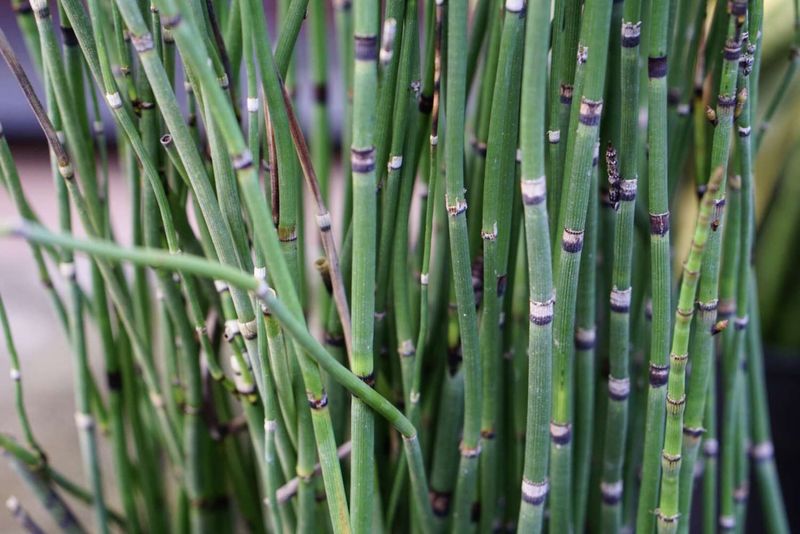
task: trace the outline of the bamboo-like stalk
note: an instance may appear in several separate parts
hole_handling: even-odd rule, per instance
[[[487,35],[487,28],[490,24],[489,15],[492,11],[492,4],[491,0],[482,0],[474,4],[471,15],[472,23],[469,45],[467,68],[467,76],[468,86],[471,87],[478,69],[479,57],[485,40]]]
[[[513,183],[519,125],[519,112],[521,72],[517,66],[522,58],[525,20],[525,5],[513,0],[505,3],[505,13],[492,101],[491,122],[489,126],[483,199],[481,234],[483,242],[483,292],[479,333],[482,370],[482,391],[480,481],[480,497],[481,507],[480,530],[492,530],[496,516],[498,487],[498,451],[495,439],[499,394],[501,390],[499,368],[502,338],[500,317],[507,283],[507,270],[512,220]]]
[[[271,222],[268,208],[260,194],[249,153],[245,147],[241,132],[233,125],[234,118],[230,108],[226,108],[219,100],[224,97],[199,55],[200,51],[192,40],[191,27],[182,24],[172,26],[176,41],[185,58],[199,76],[206,96],[215,100],[211,108],[215,115],[214,120],[220,121],[226,144],[230,153],[235,154],[232,158],[254,227],[257,245],[265,256],[275,258],[273,274],[294,315],[299,316],[299,302],[292,287],[292,277],[285,262],[275,248],[280,246],[277,232]],[[299,347],[297,351],[307,388],[314,398],[309,400],[312,405],[312,419],[315,429],[315,436],[322,461],[324,478],[329,501],[331,518],[337,528],[348,529],[342,479],[338,464],[335,460],[335,449],[329,415],[318,369],[305,359]],[[165,1],[161,10],[176,23],[177,6]],[[268,98],[274,101],[276,86],[271,83]],[[258,53],[264,62],[271,59]],[[257,27],[256,36],[265,29]]]
[[[747,361],[750,392],[752,431],[750,453],[756,474],[760,498],[767,527],[771,532],[782,533],[789,532],[788,518],[774,457],[774,448],[771,435],[764,366],[764,355],[761,341],[758,334],[761,330],[760,318],[755,297],[758,294],[754,274],[752,270],[748,276],[751,294],[749,315],[750,325],[746,330],[747,344]]]
[[[565,161],[569,131],[568,126],[575,93],[575,77],[576,65],[572,62],[579,44],[579,29],[585,16],[580,16],[580,2],[568,0],[555,3],[552,33],[552,63],[548,88],[548,120],[547,124],[548,156],[548,212],[556,223],[560,220],[561,194],[569,178],[566,174]],[[552,224],[553,242],[557,243],[558,224]]]
[[[641,3],[637,0],[626,0],[623,5],[620,45],[621,66],[620,75],[620,97],[623,113],[620,123],[619,140],[619,152],[610,145],[606,152],[607,165],[611,194],[616,202],[612,267],[612,285],[609,301],[609,352],[610,368],[604,456],[604,471],[601,489],[605,525],[611,530],[619,529],[622,521],[620,510],[624,489],[622,472],[625,449],[617,437],[626,433],[629,419],[628,399],[630,394],[629,359],[631,332],[632,261],[634,243],[634,218],[638,177],[639,143],[637,111],[639,104],[639,58],[641,27]]]
[[[164,412],[154,370],[150,361],[146,358],[144,345],[132,323],[130,306],[125,293],[114,273],[111,273],[107,266],[100,265],[101,274],[108,285],[110,295],[121,315],[122,322],[133,343],[134,353],[143,367],[145,380],[151,392],[151,399],[158,415],[164,438],[173,460],[180,462],[174,427]],[[97,203],[90,205],[72,182],[72,169],[66,154],[61,146],[49,121],[43,113],[36,97],[33,93],[26,90],[26,96],[37,114],[37,118],[45,131],[52,149],[56,151],[60,172],[64,178],[83,224],[87,231],[94,234],[98,232],[97,222],[101,219]],[[65,74],[55,51],[54,37],[48,23],[49,15],[46,4],[35,5],[42,44],[49,72],[54,75],[53,84],[65,86]],[[67,140],[79,138],[75,120],[68,120]],[[85,155],[80,156],[78,170],[87,172],[91,176],[91,169]],[[55,91],[56,100],[60,99],[59,108],[69,105],[63,92]],[[30,85],[21,70],[14,70],[23,88]]]
[[[471,254],[475,262],[482,247],[481,237],[484,184],[486,165],[486,152],[493,98],[502,33],[502,22],[505,11],[504,1],[493,0],[488,15],[488,40],[482,70],[482,80],[478,97],[476,116],[473,120],[474,136],[470,142],[472,150],[468,152],[465,170],[467,193],[467,199],[473,209],[467,212],[467,216]]]
[[[458,346],[453,347],[454,327],[455,320],[448,317],[447,359],[444,363],[444,370],[438,409],[441,414],[445,410],[451,410],[453,417],[446,418],[436,429],[433,444],[431,475],[431,503],[435,517],[434,532],[444,532],[452,509],[453,494],[456,489],[456,481],[459,458],[456,453],[464,414],[464,377],[463,368],[458,360]]]
[[[81,240],[68,235],[55,234],[29,223],[25,223],[15,227],[3,228],[0,234],[18,236],[26,239],[79,251],[114,261],[127,261],[136,264],[179,271],[226,281],[251,292],[273,313],[287,330],[307,352],[312,357],[329,373],[370,408],[385,418],[403,435],[405,451],[408,457],[416,503],[422,511],[429,510],[427,502],[427,485],[422,468],[417,431],[407,418],[387,400],[353,373],[338,363],[293,315],[289,309],[266,284],[263,279],[256,278],[236,268],[189,255],[175,256],[159,250],[143,248],[124,248],[106,241],[89,239]],[[323,463],[323,474],[326,468]]]
[[[470,521],[470,512],[477,490],[477,472],[480,447],[481,386],[478,332],[471,272],[468,233],[466,219],[467,202],[464,193],[464,138],[466,95],[466,58],[463,54],[467,41],[467,2],[463,0],[451,0],[447,7],[446,42],[445,109],[445,159],[446,175],[445,202],[447,211],[450,240],[450,253],[458,316],[464,377],[464,425],[460,449],[461,455],[454,507],[453,528],[459,531],[466,530]]]
[[[410,71],[402,66],[403,35],[405,31],[405,15],[408,11],[405,3],[398,0],[387,1],[382,30],[376,33],[380,39],[378,58],[378,76],[373,135],[375,150],[376,172],[375,177],[377,189],[380,193],[380,204],[376,206],[376,213],[381,220],[377,227],[375,306],[375,321],[373,350],[375,354],[386,354],[386,305],[391,284],[389,277],[391,268],[395,226],[394,221],[397,213],[402,163],[397,157],[402,149],[406,129],[407,113],[401,113],[403,99],[398,99],[398,86],[401,90],[409,81]]]
[[[61,254],[59,268],[69,285],[70,293],[69,321],[70,339],[73,349],[73,364],[76,411],[75,422],[78,429],[85,473],[95,498],[94,506],[96,527],[103,532],[109,531],[99,461],[94,419],[91,412],[90,377],[84,327],[84,297],[76,279],[75,265],[70,252],[66,251]],[[73,153],[78,155],[80,171],[87,173],[83,181],[84,188],[95,203],[95,210],[99,204],[92,166],[88,162],[93,159],[92,153],[75,144],[81,136],[81,118],[86,122],[85,109],[78,105],[71,112],[63,111]],[[69,27],[62,24],[66,35],[74,37],[67,40],[68,48],[72,50],[67,55],[68,65],[72,66],[71,86],[53,90],[59,99],[59,109],[69,106],[68,97],[72,100],[83,99],[82,66],[75,54],[74,36]],[[60,65],[53,58],[54,51],[51,31],[47,31],[45,36],[40,35],[40,44],[43,49],[47,47],[47,72],[55,79],[64,79],[64,71],[59,71]],[[66,200],[60,203],[60,222],[63,231],[71,231],[70,207]],[[40,30],[47,24],[47,18],[43,17],[40,6],[33,6]],[[13,54],[4,49],[7,62],[14,68]]]
[[[560,247],[554,251],[554,271],[556,300],[554,308],[553,337],[553,409],[550,426],[551,444],[550,480],[552,485],[551,500],[551,528],[569,531],[572,519],[571,500],[572,496],[571,475],[573,376],[575,310],[581,253],[583,243],[593,161],[603,103],[602,96],[604,87],[611,5],[592,2],[587,5],[581,26],[578,62],[581,70],[582,81],[576,80],[578,98],[573,101],[571,123],[576,125],[574,136],[570,137],[566,158],[564,191],[570,191],[569,195],[562,195],[557,234],[560,238]]]
[[[378,44],[377,4],[362,0],[355,0],[354,5],[354,54],[353,133],[351,149],[351,163],[353,186],[353,247],[351,296],[353,329],[352,369],[368,386],[374,383],[373,347],[375,299],[377,212],[376,199],[376,157],[375,138]],[[356,532],[366,532],[372,527],[372,497],[374,490],[374,419],[361,401],[354,398],[351,405],[351,438],[353,445],[351,457],[351,521]]]
[[[337,250],[333,234],[331,217],[326,206],[324,190],[317,178],[317,172],[312,163],[312,159],[300,126],[292,108],[290,99],[286,90],[282,87],[283,101],[287,114],[288,126],[306,182],[313,195],[317,210],[316,219],[330,274],[333,295],[337,311],[342,327],[344,339],[348,354],[352,354],[352,332],[351,317]]]
[[[693,371],[689,379],[683,425],[683,443],[680,448],[682,469],[679,497],[682,493],[685,499],[680,510],[682,523],[689,518],[694,466],[701,435],[709,377],[709,362],[713,355],[713,328],[717,320],[719,275],[722,238],[720,226],[722,222],[720,211],[724,202],[725,176],[717,194],[716,202],[719,210],[714,215],[714,222],[717,227],[710,237],[701,270],[696,306],[698,310],[693,328],[698,334],[693,336],[690,352],[693,358],[692,365]],[[740,2],[733,5],[736,10],[732,10],[728,29],[729,35],[723,54],[724,61],[717,104],[715,129],[710,163],[715,172],[727,173],[727,162],[729,153],[734,109],[736,101],[735,92],[738,65],[741,48],[739,33],[741,24],[739,20],[747,6]]]
[[[157,0],[149,7],[134,0],[59,0],[57,17],[50,17],[47,0],[11,0],[29,52],[45,84],[47,114],[4,37],[0,45],[50,144],[62,234],[42,229],[5,139],[0,139],[0,180],[25,222],[0,230],[25,239],[73,348],[88,491],[47,465],[28,424],[23,424],[24,448],[0,435],[0,443],[43,499],[57,486],[95,510],[98,529],[212,531],[242,520],[253,532],[509,530],[552,531],[599,530],[687,531],[693,485],[704,469],[704,531],[741,530],[748,511],[748,470],[752,460],[769,528],[784,533],[787,523],[771,447],[750,257],[753,239],[753,168],[762,20],[761,0],[734,0],[710,10],[700,0],[557,1],[553,7],[542,0],[428,0],[421,26],[417,2],[335,3],[343,111],[325,106],[326,40],[321,0],[280,0],[274,15],[257,0]],[[695,203],[682,192],[684,178],[694,180],[702,204],[681,282],[672,284],[669,210],[684,219]],[[122,245],[107,201],[114,168],[105,143],[114,136],[132,210],[133,246]],[[124,518],[105,504],[89,420],[108,437]],[[89,253],[92,285],[53,285],[50,269],[64,262],[70,276],[73,253]],[[108,389],[87,366],[86,320],[97,327]],[[293,94],[306,58],[314,93],[307,126]],[[724,357],[721,440],[717,443],[713,358],[718,344]],[[328,159],[341,121],[344,148],[342,201]],[[794,71],[778,68],[771,98],[782,99]],[[109,107],[116,131],[100,129],[97,88]],[[325,252],[314,262],[324,284],[308,285],[305,255]],[[308,9],[309,55],[296,45]],[[315,216],[319,239],[303,243],[308,216]],[[741,297],[736,321],[726,330],[725,310]],[[648,44],[648,71],[639,70],[641,33]],[[638,92],[646,76],[649,84],[646,116]],[[87,240],[69,233],[73,213]],[[53,33],[53,18],[62,22],[63,46]],[[333,234],[333,218],[342,219],[342,240]],[[741,133],[732,159],[733,121]],[[344,463],[336,444],[353,446]],[[696,463],[703,433],[705,462]],[[649,204],[635,206],[637,187]],[[70,516],[56,502],[55,517]]]
[[[421,192],[420,215],[425,217],[421,219],[417,245],[418,253],[421,252],[419,271],[418,311],[417,315],[418,331],[415,346],[415,362],[412,383],[409,389],[409,401],[407,413],[414,424],[419,424],[420,406],[421,371],[428,342],[429,324],[429,283],[434,229],[433,221],[436,205],[436,199],[440,197],[441,186],[438,144],[439,122],[441,59],[442,29],[443,21],[435,15],[443,11],[441,7],[429,2],[426,7],[425,25],[427,32],[424,70],[418,105],[419,113],[424,117],[430,114],[430,133],[427,152],[428,166],[421,171],[427,174],[427,183]],[[419,136],[423,144],[425,140],[423,133],[425,121],[421,120],[417,124]]]
[[[753,171],[751,129],[751,102],[749,95],[751,67],[755,46],[750,43],[746,32],[742,37],[743,54],[739,64],[738,95],[746,99],[743,103],[738,99],[734,119],[737,126],[737,154],[740,174],[741,190],[740,224],[726,229],[739,232],[739,249],[736,285],[736,316],[734,322],[734,331],[730,352],[725,355],[723,422],[721,437],[722,452],[721,461],[719,526],[724,532],[742,528],[738,511],[737,463],[741,461],[739,457],[741,442],[737,437],[742,432],[749,432],[742,420],[747,400],[746,385],[743,367],[745,360],[746,338],[749,319],[750,275],[752,267],[752,242],[754,234],[753,189]],[[750,12],[751,19],[759,14]],[[740,14],[743,19],[748,14]]]
[[[648,59],[648,118],[647,143],[649,148],[648,171],[648,207],[650,226],[651,284],[653,319],[649,363],[650,368],[643,455],[642,480],[639,496],[636,531],[652,532],[655,524],[655,516],[653,512],[657,507],[660,475],[659,452],[663,444],[667,377],[669,368],[670,294],[670,216],[668,198],[667,82],[668,64],[667,55],[669,2],[664,0],[652,0],[649,14]]]
[[[688,358],[691,325],[694,312],[694,304],[702,262],[707,260],[705,248],[711,233],[717,229],[711,225],[712,214],[719,188],[724,179],[718,167],[708,182],[708,187],[701,202],[689,255],[685,262],[675,318],[675,324],[670,359],[667,396],[665,440],[662,455],[662,475],[660,493],[660,503],[657,514],[659,531],[677,531],[678,513],[678,485],[680,472],[683,417],[685,398],[685,369]]]
[[[10,375],[11,379],[14,383],[15,406],[19,423],[22,429],[28,447],[34,451],[34,454],[43,460],[43,450],[34,436],[25,406],[22,382],[22,373],[18,355],[2,297],[0,297],[0,324],[2,327],[10,362]]]
[[[598,270],[599,264],[598,257],[603,254],[598,248],[598,235],[603,233],[598,212],[602,205],[599,200],[598,175],[599,171],[599,141],[594,153],[583,250],[581,256],[580,270],[576,301],[575,335],[573,340],[575,355],[575,413],[574,417],[575,441],[572,494],[573,529],[580,530],[584,528],[589,494],[590,460],[595,434],[595,420],[602,413],[595,409],[596,399],[596,372],[598,348],[596,300],[595,296],[598,291]]]
[[[341,74],[341,88],[344,99],[343,106],[343,117],[341,129],[341,139],[340,143],[342,152],[352,144],[352,101],[353,89],[354,41],[352,31],[352,0],[336,0],[333,4],[335,15],[335,23],[337,38],[337,55]],[[343,189],[343,208],[340,214],[341,228],[349,228],[352,211],[352,186],[350,160],[346,157],[341,157]]]
[[[81,451],[88,481],[95,499],[94,506],[96,527],[101,533],[109,532],[98,450],[95,419],[91,412],[89,387],[90,373],[85,335],[83,297],[77,287],[76,275],[71,253],[65,252],[62,260],[63,271],[71,287],[71,338],[74,354],[73,366],[76,403],[75,422],[79,434]]]
[[[419,60],[416,0],[411,0],[407,6],[403,27],[404,38],[401,45],[392,144],[389,154],[388,175],[387,181],[400,181],[400,189],[397,204],[398,213],[394,223],[388,224],[394,228],[391,277],[394,306],[395,329],[397,337],[397,352],[400,358],[404,404],[412,405],[411,393],[416,365],[416,349],[409,291],[408,262],[409,220],[414,182],[413,170],[415,166],[419,123],[422,119],[413,112],[416,96],[410,80],[414,79],[419,83]]]
[[[528,377],[527,411],[524,461],[518,529],[527,532],[540,532],[543,527],[545,502],[548,490],[549,427],[551,407],[552,328],[554,302],[546,194],[544,131],[545,125],[546,71],[534,67],[544,63],[547,54],[548,32],[547,18],[531,17],[526,28],[521,101],[520,147],[521,153],[521,169],[520,182],[524,212],[529,292]],[[540,0],[529,3],[529,10],[540,11],[550,4]]]
[[[717,437],[717,388],[715,380],[711,380],[708,385],[707,398],[705,405],[704,424],[706,428],[702,439],[703,471],[703,493],[702,498],[703,506],[702,523],[704,534],[711,534],[717,532],[718,506],[717,498],[718,486],[718,466],[719,444]],[[712,359],[710,366],[710,376],[716,376],[716,362]],[[684,498],[685,492],[680,488],[680,499]],[[693,336],[698,335],[697,331],[693,330]],[[683,527],[681,522],[679,529]]]

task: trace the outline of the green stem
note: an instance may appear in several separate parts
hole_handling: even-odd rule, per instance
[[[526,28],[521,103],[520,145],[521,153],[520,185],[524,210],[525,240],[527,254],[529,310],[527,397],[527,412],[523,474],[518,529],[522,532],[541,532],[543,528],[545,503],[548,489],[549,425],[551,416],[552,328],[554,302],[550,239],[546,195],[544,131],[545,126],[546,70],[540,67],[546,62],[549,29],[546,17],[537,16],[530,19]],[[550,6],[545,0],[537,0],[527,6],[534,12],[541,12]]]

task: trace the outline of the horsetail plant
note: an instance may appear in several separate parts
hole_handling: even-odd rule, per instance
[[[42,509],[20,491],[8,496],[9,519],[30,533],[56,526],[65,532],[463,532],[686,531],[702,522],[704,530],[743,531],[751,512],[750,466],[766,531],[783,534],[793,520],[783,502],[767,395],[773,325],[779,282],[770,280],[763,300],[754,281],[763,275],[756,201],[770,194],[759,147],[783,102],[790,102],[797,60],[776,72],[761,49],[775,22],[760,0],[702,1],[498,0],[334,0],[332,21],[324,0],[284,0],[267,9],[260,0],[11,0],[29,63],[0,31],[0,50],[46,138],[57,206],[57,231],[31,187],[37,162],[18,155],[17,126],[0,133],[0,184],[23,221],[0,220],[0,237],[25,239],[34,257],[31,272],[44,286],[72,356],[73,390],[84,481],[73,481],[54,466],[34,402],[38,376],[20,381],[31,351],[27,337],[13,336],[20,293],[1,287],[0,318],[6,340],[20,440],[0,428],[0,450]],[[116,208],[127,201],[132,216],[121,223]],[[798,31],[779,44],[796,47]],[[54,369],[61,354],[46,354]]]

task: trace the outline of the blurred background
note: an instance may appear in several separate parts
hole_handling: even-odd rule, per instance
[[[798,529],[796,508],[800,501],[800,457],[793,453],[800,436],[792,417],[800,381],[800,278],[794,263],[800,260],[800,241],[795,234],[800,228],[800,83],[793,83],[766,133],[756,166],[758,235],[756,252],[765,341],[768,348],[767,369],[776,454],[787,506]],[[0,293],[5,301],[21,363],[26,402],[34,429],[54,465],[76,480],[83,478],[73,412],[72,368],[68,347],[47,296],[40,283],[27,245],[20,240],[0,240]],[[4,65],[0,66],[0,121],[11,148],[28,198],[46,226],[57,227],[57,211],[47,146],[36,122],[16,82]],[[791,0],[766,0],[759,117],[762,116],[790,62],[790,47],[794,37],[794,10]],[[128,186],[121,178],[112,149],[110,176],[110,197],[113,227],[120,242],[129,243],[131,236]],[[20,435],[13,402],[12,384],[7,378],[10,364],[6,347],[3,343],[0,354],[0,432]],[[48,530],[53,527],[6,463],[0,461],[0,496],[3,500],[15,494]],[[41,96],[41,83],[27,55],[12,12],[6,3],[0,10],[0,26],[8,37]],[[342,112],[341,78],[334,54],[334,37],[331,31],[329,68],[330,120],[335,133],[340,129]],[[311,84],[296,84],[296,95],[301,121],[310,116]],[[19,217],[5,190],[0,193],[0,224]],[[303,80],[307,71],[305,35],[301,32],[297,80]],[[18,527],[6,510],[0,511],[0,532],[17,532]],[[95,332],[90,331],[90,353],[95,364],[100,360]],[[113,504],[118,505],[112,485],[106,476],[107,491]],[[107,448],[102,447],[106,473],[112,472]],[[750,515],[753,531],[760,531],[756,512]],[[113,125],[103,106],[106,131],[111,133]],[[85,508],[77,505],[75,510],[85,514]]]

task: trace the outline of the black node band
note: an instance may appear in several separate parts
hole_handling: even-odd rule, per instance
[[[658,57],[648,57],[648,74],[649,78],[664,78],[667,74],[667,56],[662,56]]]
[[[665,236],[669,232],[670,226],[670,216],[669,212],[661,214],[649,214],[650,224],[650,231],[651,235]]]
[[[668,382],[669,369],[669,365],[662,366],[658,365],[650,364],[649,371],[649,384],[653,387],[663,387]]]
[[[354,50],[355,59],[361,61],[375,61],[378,57],[378,39],[377,35],[363,36],[356,35],[354,38],[355,43]]]

